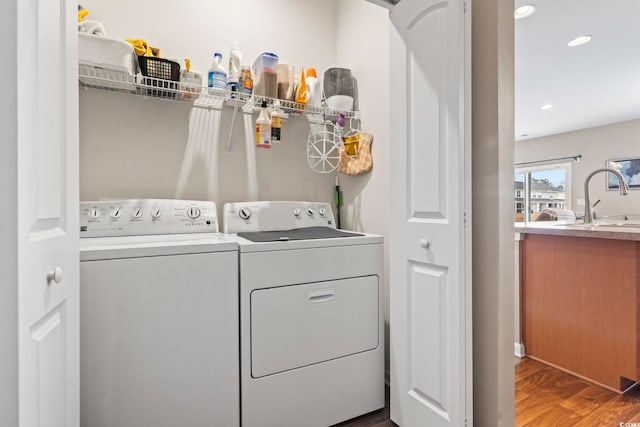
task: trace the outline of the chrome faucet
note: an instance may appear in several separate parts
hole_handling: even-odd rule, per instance
[[[587,176],[584,183],[585,210],[584,219],[584,224],[589,224],[593,223],[593,219],[592,214],[589,193],[589,183],[591,178],[598,173],[603,172],[607,172],[612,173],[618,177],[620,190],[620,195],[629,195],[629,189],[621,173],[617,170],[610,168],[601,168],[594,171]]]

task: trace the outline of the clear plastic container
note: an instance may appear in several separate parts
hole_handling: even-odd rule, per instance
[[[253,68],[254,90],[254,95],[272,98],[277,98],[277,67],[279,60],[278,56],[274,53],[264,52],[254,61]]]
[[[277,69],[277,97],[280,99],[292,101],[294,100],[295,92],[295,66],[290,64],[278,64]]]

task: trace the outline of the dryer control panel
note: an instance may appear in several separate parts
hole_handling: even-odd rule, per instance
[[[137,235],[204,233],[219,232],[215,202],[205,201],[154,199],[130,199],[126,200],[80,202],[80,237],[99,237]]]
[[[223,208],[223,232],[228,233],[285,230],[321,226],[335,228],[335,221],[330,204],[317,202],[267,201],[257,202],[226,203]]]

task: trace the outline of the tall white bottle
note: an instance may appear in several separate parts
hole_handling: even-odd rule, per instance
[[[208,87],[215,89],[225,90],[227,86],[227,77],[225,69],[222,65],[222,54],[218,52],[214,53],[214,57],[212,65],[208,72]]]
[[[240,50],[238,41],[233,41],[229,56],[229,61],[227,79],[227,90],[231,92],[237,92],[241,72],[242,54]]]

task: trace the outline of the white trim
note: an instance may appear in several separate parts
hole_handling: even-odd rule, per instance
[[[526,356],[524,344],[523,343],[515,342],[514,343],[514,355],[519,358],[523,358]]]

